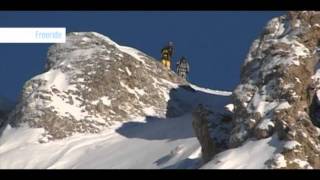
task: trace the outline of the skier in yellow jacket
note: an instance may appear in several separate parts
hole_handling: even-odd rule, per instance
[[[163,48],[162,47],[161,54],[161,62],[169,71],[171,68],[171,59],[174,51],[174,47],[172,42],[169,42],[168,45]]]

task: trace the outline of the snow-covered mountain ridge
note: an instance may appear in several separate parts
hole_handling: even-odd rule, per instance
[[[2,129],[2,135],[0,139],[0,168],[199,168],[202,163],[200,150],[201,148],[193,132],[191,113],[198,104],[202,104],[216,112],[224,111],[224,105],[230,103],[231,92],[214,90],[199,87],[182,79],[173,72],[167,70],[155,59],[135,49],[119,45],[107,37],[94,32],[68,33],[66,44],[54,44],[49,49],[45,72],[34,77],[26,82],[22,90],[20,102],[11,113]]]
[[[10,117],[9,122],[14,126],[25,123],[32,127],[45,128],[49,139],[57,139],[69,136],[76,132],[84,133],[85,132],[95,133],[100,132],[103,128],[111,125],[117,121],[126,121],[139,116],[156,116],[163,117],[173,112],[167,112],[167,106],[169,99],[170,90],[179,86],[187,84],[184,80],[178,77],[174,72],[165,70],[160,63],[151,57],[135,49],[118,45],[110,39],[100,34],[93,32],[85,33],[72,33],[68,34],[66,43],[53,45],[48,52],[48,60],[46,64],[46,72],[35,77],[28,81],[23,88],[20,102]]]
[[[172,71],[168,71],[155,59],[133,48],[121,46],[101,34],[92,32],[70,33],[67,37],[67,43],[54,45],[48,50],[48,60],[44,72],[28,81],[23,88],[20,102],[1,127],[0,148],[0,168],[170,168],[198,168],[209,169],[232,168],[302,168],[307,169],[320,168],[320,120],[320,97],[319,54],[318,49],[320,45],[320,12],[312,11],[293,11],[285,15],[271,19],[266,25],[261,34],[253,43],[241,69],[240,83],[233,92],[214,90],[199,87],[180,78]]]

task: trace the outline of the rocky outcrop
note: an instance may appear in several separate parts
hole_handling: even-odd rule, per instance
[[[286,15],[274,18],[268,23],[260,37],[254,41],[241,70],[241,81],[234,91],[233,95],[233,99],[235,107],[233,119],[234,126],[229,141],[229,147],[235,147],[240,146],[243,142],[250,138],[260,139],[269,137],[275,134],[285,143],[280,154],[276,156],[283,158],[287,165],[282,168],[303,168],[307,167],[320,168],[319,164],[320,160],[319,154],[320,146],[318,129],[312,122],[312,118],[310,118],[310,103],[315,91],[309,91],[309,86],[315,83],[314,77],[319,57],[315,50],[320,37],[320,12],[308,11],[300,11],[296,12],[290,12]],[[299,162],[305,162],[308,166],[300,167]],[[278,158],[273,158],[273,165]],[[319,87],[317,84],[312,86]],[[272,169],[276,166],[270,166]]]
[[[209,111],[205,109],[202,105],[199,105],[194,111],[192,115],[193,119],[192,124],[194,132],[201,146],[202,158],[204,162],[205,163],[211,160],[211,159],[216,153],[216,146],[213,139],[212,139],[210,135],[209,124],[208,119]]]
[[[202,155],[203,163],[210,161],[214,156],[216,154],[228,148],[228,141],[230,134],[230,130],[232,129],[232,125],[231,121],[232,117],[231,113],[226,111],[220,112],[216,112],[205,106],[200,103],[194,110],[192,114],[193,120],[192,122],[193,130],[199,142],[200,142]]]
[[[100,34],[92,32],[76,33],[77,32],[68,34],[66,43],[52,45],[48,52],[48,58],[45,68],[46,72],[37,76],[26,82],[23,88],[19,104],[11,114],[8,122],[13,126],[19,126],[26,123],[29,127],[44,128],[46,132],[45,136],[49,139],[58,139],[66,137],[76,133],[96,133],[116,122],[125,121],[138,117],[151,116],[166,116],[170,90],[180,85],[188,84],[187,82],[179,77],[172,71],[166,70],[158,61],[147,55],[135,49],[119,45],[108,38]]]

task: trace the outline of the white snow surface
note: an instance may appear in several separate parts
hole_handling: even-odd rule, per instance
[[[201,168],[201,148],[192,130],[192,118],[190,113],[174,118],[158,118],[154,109],[150,107],[143,110],[148,117],[136,117],[128,122],[119,122],[97,134],[76,134],[65,139],[46,142],[43,129],[25,127],[13,128],[8,125],[0,138],[0,169],[7,169],[127,169]],[[206,164],[202,168],[218,169],[241,168],[257,169],[265,168],[265,162],[275,155],[280,144],[276,136],[260,140],[249,140],[240,147],[222,152],[215,156],[213,160]],[[190,97],[190,92],[182,92],[181,97],[192,103],[203,103],[208,104],[216,110],[224,110],[226,103],[225,98],[229,98],[233,92],[213,90],[190,84],[192,89],[203,96]],[[47,80],[45,89],[55,88],[62,92],[74,88],[69,83],[68,74],[63,73],[56,68],[34,78]],[[73,106],[57,96],[52,96],[52,102],[45,105],[55,107],[59,114],[63,115],[72,114],[77,119],[81,119],[88,114],[82,111],[77,100]],[[144,65],[144,54],[137,50],[129,47],[120,46],[108,38],[97,33],[92,34],[102,38],[122,51],[134,57]],[[255,97],[260,104],[258,110],[263,114],[279,104],[267,104],[262,97]],[[128,91],[138,97],[145,93],[142,89],[130,88],[124,83],[120,82],[121,86],[125,87]],[[103,97],[100,99],[106,106],[111,105],[111,97]],[[88,49],[84,55],[90,57],[96,49]],[[175,84],[165,80],[161,80],[173,88],[177,88]],[[131,75],[131,71],[126,68],[120,70]],[[69,59],[73,60],[72,56],[79,56],[75,50]],[[305,55],[303,49],[295,54]],[[163,92],[169,102],[168,92]],[[39,143],[39,139],[47,143]]]
[[[183,165],[195,166],[194,162],[200,161],[194,153],[200,148],[198,142],[192,133],[191,120],[190,114],[178,118],[158,120],[156,119],[145,119],[142,121],[132,121],[126,125],[119,124],[99,134],[79,134],[63,139],[41,144],[38,141],[44,131],[43,129],[34,129],[25,127],[19,128],[12,128],[8,126],[0,140],[0,168],[44,169],[63,169],[67,168],[76,169],[88,168],[99,169],[103,168],[118,169],[126,169],[145,168],[149,169],[160,168],[168,168],[173,167],[184,160],[188,159],[188,155],[193,157]]]
[[[288,141],[284,144],[284,148],[290,150],[294,149],[299,146],[300,146],[302,145],[298,142],[294,140],[290,141]]]
[[[38,129],[25,126],[17,128],[7,127],[0,138],[0,168],[3,169],[167,169],[180,169],[199,168],[201,165],[201,149],[198,141],[193,133],[191,112],[185,114],[179,117],[171,118],[159,118],[154,110],[151,106],[144,109],[147,117],[137,117],[127,122],[118,122],[97,134],[75,134],[71,136],[60,140],[48,141],[44,129]],[[219,94],[219,91],[210,91],[197,88],[195,97],[183,97],[189,98],[190,102],[208,104],[217,109],[223,109],[229,98],[225,92]],[[110,97],[103,97],[96,102],[101,101],[108,106],[110,102]],[[60,111],[72,108],[70,107],[61,106]],[[66,85],[61,83],[59,88],[63,89]],[[190,95],[187,90],[185,94],[181,93],[181,96]],[[132,93],[139,93],[138,89],[132,90]],[[79,113],[75,107],[72,113]],[[56,79],[50,79],[48,85]],[[59,106],[63,104],[57,104],[54,106]],[[214,92],[207,94],[204,92]]]
[[[234,112],[234,104],[229,104],[225,106],[226,110],[228,110],[230,112]]]
[[[113,45],[121,51],[126,53],[132,56],[137,60],[143,63],[144,65],[145,63],[143,59],[143,55],[144,56],[146,55],[144,54],[140,51],[131,47],[123,46],[120,45],[115,42],[108,37],[101,34],[94,32],[90,32],[93,34],[97,37],[101,38],[103,39],[111,45]]]
[[[275,126],[274,122],[272,122],[270,118],[266,118],[262,120],[261,121],[258,125],[258,128],[263,130],[267,130],[271,128],[269,127],[274,127]]]
[[[212,160],[200,168],[204,169],[262,169],[266,168],[265,162],[271,158],[277,151],[281,146],[281,142],[279,141],[277,136],[273,136],[265,139],[257,140],[249,140],[241,146],[237,148],[227,150],[216,155],[213,160]]]
[[[287,163],[285,159],[284,155],[280,154],[282,153],[279,153],[275,154],[273,158],[274,162],[275,163],[274,168],[279,168],[286,167],[287,165]]]

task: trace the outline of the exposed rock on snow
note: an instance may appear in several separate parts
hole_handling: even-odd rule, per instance
[[[20,101],[10,116],[0,139],[0,168],[131,168],[198,168],[201,164],[201,153],[199,144],[192,131],[192,119],[191,112],[198,104],[202,104],[218,117],[213,126],[209,123],[209,127],[218,126],[213,129],[213,139],[218,145],[219,150],[221,142],[225,143],[229,136],[223,136],[227,128],[219,126],[222,117],[218,112],[224,110],[224,106],[230,103],[231,92],[214,90],[199,87],[182,79],[173,72],[165,69],[158,61],[135,49],[118,45],[107,37],[97,33],[88,32],[86,33],[69,33],[65,44],[57,44],[50,47],[44,73],[37,76],[28,81],[23,88]]]
[[[213,109],[204,106],[201,104],[192,112],[192,123],[195,134],[200,143],[201,147],[202,157],[204,163],[208,162],[215,154],[227,149],[228,141],[230,135],[230,131],[233,127],[231,122],[232,118],[232,114],[229,112],[221,110],[219,111],[213,111]]]
[[[171,71],[167,71],[160,63],[151,57],[133,48],[121,46],[101,34],[92,32],[68,34],[66,43],[54,45],[49,49],[45,72],[26,82],[22,91],[20,102],[5,121],[0,121],[0,134],[4,128],[4,134],[0,139],[0,168],[190,168],[254,168],[304,168],[309,169],[320,168],[320,148],[319,129],[320,121],[316,115],[320,93],[320,73],[319,56],[315,50],[320,37],[320,12],[310,11],[301,11],[274,18],[269,21],[260,37],[254,41],[241,69],[241,81],[233,93],[202,88],[187,82]],[[18,156],[23,151],[25,157]],[[228,101],[231,94],[233,102]],[[201,151],[196,137],[201,145]]]
[[[193,113],[192,122],[193,129],[196,135],[196,136],[200,143],[201,147],[201,152],[203,160],[205,163],[209,161],[216,154],[217,150],[216,145],[214,141],[211,137],[210,135],[209,124],[207,117],[209,112],[201,105],[200,104]]]
[[[190,110],[181,116],[172,118],[158,118],[156,112],[151,109],[143,109],[147,115],[146,117],[135,118],[125,122],[116,121],[115,124],[100,132],[91,134],[76,133],[71,136],[53,141],[50,141],[50,136],[43,136],[47,131],[43,128],[31,128],[26,124],[21,124],[19,128],[12,128],[9,124],[0,139],[0,168],[10,169],[17,168],[34,168],[63,169],[67,168],[78,169],[103,169],[107,168],[116,169],[157,169],[161,168],[168,169],[191,169],[198,168],[202,165],[200,145],[193,132],[192,127],[192,118]],[[210,94],[187,87],[175,89],[173,98],[175,103],[181,104],[180,100],[184,100],[184,103],[196,105],[200,103],[208,107],[214,112],[223,109],[226,104],[230,103],[230,97],[216,94]],[[104,98],[105,101],[110,98]]]
[[[320,36],[320,28],[314,24],[319,23],[320,12],[310,11],[289,12],[288,15],[273,18],[266,26],[263,32],[259,38],[253,42],[243,66],[241,70],[241,82],[234,91],[233,95],[234,113],[234,122],[235,126],[232,131],[230,139],[230,147],[238,147],[249,138],[267,138],[277,133],[281,140],[298,143],[292,144],[293,143],[286,144],[284,149],[293,148],[293,145],[301,144],[301,151],[289,151],[281,152],[283,156],[278,156],[289,162],[295,159],[308,162],[314,168],[320,168],[319,163],[319,140],[316,134],[316,128],[313,124],[309,114],[309,107],[315,91],[308,91],[309,86],[313,84],[315,77],[313,76],[319,57],[314,52]],[[281,163],[273,168],[285,167],[285,163]],[[289,163],[287,168],[291,167]]]
[[[280,169],[278,168],[283,168],[287,167],[287,163],[284,156],[280,153],[276,153],[278,154],[275,154],[271,160],[272,164],[271,164],[270,168],[275,168]]]
[[[287,150],[292,150],[300,146],[301,146],[301,144],[294,140],[290,141],[287,141],[284,145],[284,149]]]
[[[49,139],[63,138],[77,132],[82,133],[96,133],[118,121],[127,121],[133,118],[148,115],[149,111],[145,111],[146,108],[153,109],[155,116],[164,117],[167,115],[169,96],[172,89],[176,88],[180,85],[187,85],[187,82],[177,76],[174,72],[166,70],[158,61],[147,55],[135,49],[118,45],[110,39],[100,34],[93,32],[84,32],[79,33],[71,33],[67,35],[66,43],[52,45],[48,52],[48,59],[46,65],[46,72],[35,77],[24,84],[20,102],[10,117],[10,124],[16,126],[25,123],[32,127],[45,129]]]
[[[259,140],[249,140],[245,142],[242,146],[224,151],[218,154],[209,162],[201,167],[203,169],[263,169],[268,168],[266,164],[270,158],[275,154],[277,154],[277,150],[281,143],[276,136],[271,137]]]

